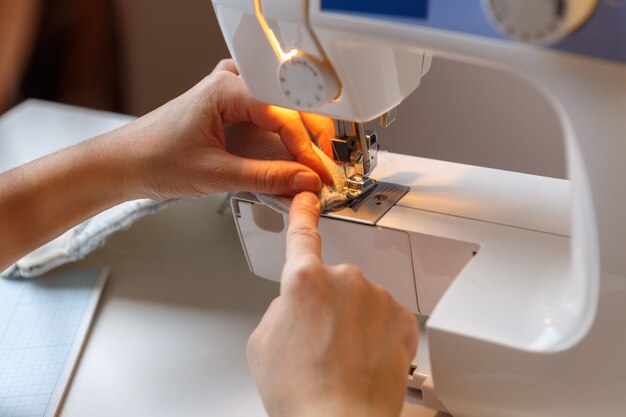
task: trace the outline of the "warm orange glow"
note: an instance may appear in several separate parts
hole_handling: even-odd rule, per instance
[[[286,61],[292,58],[297,55],[299,51],[297,49],[293,49],[291,50],[285,54],[282,55],[283,62],[284,61]]]
[[[261,0],[254,0],[255,13],[258,21],[262,28],[279,61],[283,62],[287,61],[292,58],[298,54],[298,49],[293,49],[287,52],[284,52],[281,46],[279,41],[267,22],[267,21],[263,15],[261,5]]]

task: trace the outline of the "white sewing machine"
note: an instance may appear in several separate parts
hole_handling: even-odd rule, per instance
[[[377,145],[358,123],[351,134],[339,130],[339,139],[351,146],[340,161],[350,169],[351,184],[345,184],[358,195],[349,209],[320,221],[325,260],[330,264],[348,262],[360,266],[371,280],[385,285],[396,299],[422,317],[420,349],[409,377],[409,386],[422,392],[425,405],[447,411],[456,416],[555,416],[622,415],[626,407],[626,226],[626,192],[620,184],[626,177],[626,1],[611,0],[212,0],[228,46],[249,89],[258,99],[275,105],[313,112],[352,122],[365,122],[388,113],[416,88],[428,70],[432,55],[503,68],[529,80],[550,100],[560,118],[565,139],[569,181],[565,181],[380,152],[375,171]],[[284,218],[244,195],[232,200],[237,224],[251,270],[263,277],[278,280],[284,259]],[[379,181],[369,188],[367,176]]]

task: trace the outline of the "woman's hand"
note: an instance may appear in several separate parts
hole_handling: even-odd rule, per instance
[[[291,196],[303,190],[316,191],[321,187],[321,181],[332,182],[330,175],[314,152],[300,115],[296,112],[265,105],[257,101],[248,93],[232,62],[228,60],[220,63],[210,75],[189,91],[149,114],[121,128],[4,173],[0,174],[0,270],[94,214],[127,200],[141,198],[167,199],[205,194],[218,191],[256,191]],[[243,123],[249,124],[247,143],[253,143],[280,137],[284,146],[293,157],[292,161],[278,160],[264,161],[263,146],[255,146],[254,159],[239,157],[227,151],[225,128]],[[330,142],[326,121],[318,116],[305,116],[307,128],[323,142]],[[237,140],[237,130],[233,128],[229,143]]]
[[[221,62],[211,74],[189,91],[149,114],[122,128],[108,139],[129,159],[127,175],[129,188],[127,194],[129,198],[144,197],[162,199],[228,191],[252,191],[283,195],[293,195],[302,191],[319,191],[322,181],[331,182],[330,175],[312,149],[312,145],[299,112],[262,104],[250,95],[231,60]],[[253,159],[239,157],[227,151],[227,140],[236,142],[237,138],[226,137],[225,126],[245,121],[257,127],[258,141],[262,141],[268,136],[278,134],[288,152],[293,156],[294,161],[265,161],[262,153]],[[306,115],[308,129],[315,133],[327,130],[322,118]]]
[[[291,208],[287,241],[287,260],[282,274],[281,294],[271,305],[260,324],[250,338],[248,349],[249,362],[267,411],[270,417],[347,416],[370,416],[385,417],[398,416],[402,408],[409,365],[416,352],[418,329],[417,320],[407,309],[395,302],[386,290],[367,281],[356,267],[346,265],[333,267],[326,266],[321,259],[321,243],[317,227],[319,212],[319,202],[313,193],[302,193],[295,198]]]

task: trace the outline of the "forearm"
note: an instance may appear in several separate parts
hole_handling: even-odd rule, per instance
[[[298,113],[265,105],[252,98],[239,76],[220,68],[188,92],[120,129],[61,152],[0,175],[0,268],[6,267],[17,259],[59,235],[90,216],[123,201],[139,198],[168,199],[202,195],[214,192],[242,190],[280,195],[291,195],[303,191],[317,192],[321,187],[320,174],[331,181],[332,177],[312,148],[309,137]],[[225,125],[245,122],[257,126],[254,159],[240,157],[229,152],[226,145]],[[263,145],[258,145],[264,140],[276,142],[276,133],[293,160],[264,160]]]
[[[135,164],[127,146],[123,146],[120,132],[112,132],[14,169],[0,175],[0,270],[4,269],[21,257],[58,236],[87,218],[125,200],[133,197],[131,190],[136,188],[131,179],[131,170]]]

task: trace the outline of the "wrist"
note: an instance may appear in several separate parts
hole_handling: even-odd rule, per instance
[[[113,204],[117,204],[126,201],[147,197],[145,182],[146,175],[144,174],[146,162],[138,148],[139,144],[132,133],[133,129],[132,123],[118,129],[99,136],[87,142],[91,154],[88,160],[93,160],[96,165],[95,169],[101,171],[99,175],[103,182],[102,190],[108,193]]]
[[[400,413],[400,409],[396,412],[386,409],[384,409],[389,407],[375,407],[369,404],[364,404],[363,401],[357,402],[342,401],[337,403],[321,403],[317,401],[315,404],[301,404],[297,411],[285,417],[317,417],[321,416],[328,417],[351,417],[355,416],[362,417],[398,417]]]

